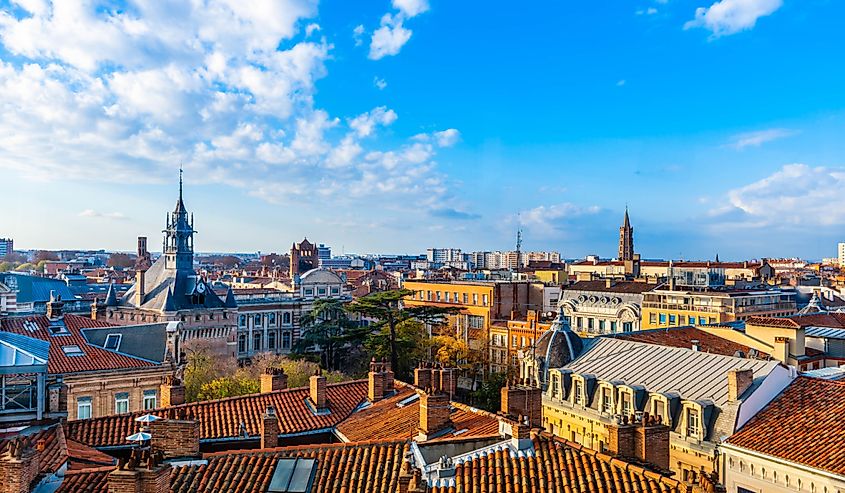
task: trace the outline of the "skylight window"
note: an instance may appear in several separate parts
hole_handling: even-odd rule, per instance
[[[122,337],[122,334],[108,334],[105,341],[104,347],[109,350],[118,351]]]
[[[84,353],[81,348],[77,345],[67,345],[62,347],[63,352],[68,356],[84,356]]]
[[[267,491],[269,493],[307,493],[311,491],[312,486],[316,471],[316,459],[300,458],[287,458],[278,460],[270,485]]]

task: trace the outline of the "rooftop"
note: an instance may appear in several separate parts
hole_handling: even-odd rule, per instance
[[[727,356],[748,355],[751,348],[745,345],[737,343],[692,326],[682,327],[645,330],[618,334],[605,337],[611,337],[623,340],[680,348],[691,349],[695,340],[699,351]],[[758,353],[761,357],[765,355]]]
[[[612,281],[608,284],[606,280],[601,279],[599,280],[579,281],[563,289],[568,290],[593,291],[602,292],[625,293],[634,294],[638,294],[656,289],[658,285],[653,283],[638,282],[632,281]]]

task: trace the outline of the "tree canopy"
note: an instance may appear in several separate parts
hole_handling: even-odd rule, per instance
[[[293,349],[298,354],[304,354],[315,350],[319,354],[321,365],[331,371],[339,369],[344,355],[349,353],[346,350],[358,347],[363,343],[370,331],[369,327],[362,327],[357,321],[350,319],[349,313],[345,308],[343,301],[335,299],[320,299],[315,301],[312,310],[303,316],[300,321],[303,329],[302,336]]]

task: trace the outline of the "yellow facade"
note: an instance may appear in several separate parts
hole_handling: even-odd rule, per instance
[[[534,275],[538,281],[548,284],[561,284],[568,279],[568,275],[565,269],[555,269],[539,270],[539,269],[534,271]]]
[[[795,300],[789,295],[776,290],[748,291],[696,291],[655,290],[645,294],[641,314],[641,329],[647,329],[677,326],[714,324],[746,319],[752,316],[789,316],[796,312]]]

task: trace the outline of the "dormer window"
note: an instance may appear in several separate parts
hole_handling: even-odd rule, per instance
[[[655,399],[653,403],[653,415],[660,417],[662,423],[667,424],[666,414],[665,410],[666,408],[666,404],[663,400]]]
[[[104,345],[105,349],[114,351],[118,351],[122,337],[122,334],[108,334],[105,341]]]
[[[632,412],[631,394],[628,392],[621,392],[621,414],[624,416],[631,416]]]
[[[574,385],[573,400],[575,404],[582,404],[583,400],[583,383],[579,380],[575,380]]]
[[[691,409],[687,409],[686,421],[686,425],[687,435],[691,437],[696,437],[700,436],[700,428],[701,424],[699,411],[697,409],[693,409],[689,408]]]
[[[612,398],[612,394],[613,390],[610,388],[603,388],[602,391],[602,411],[611,415],[613,411]]]

